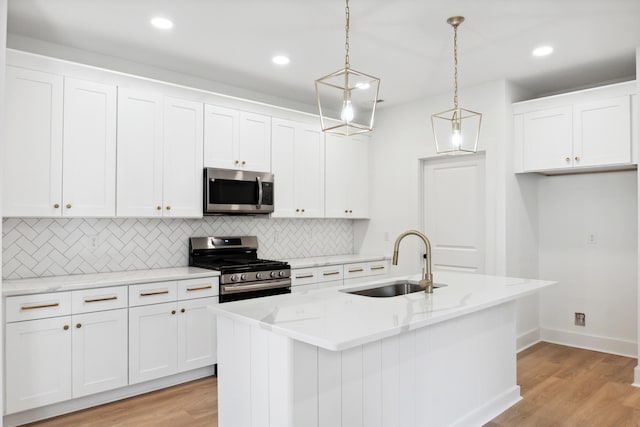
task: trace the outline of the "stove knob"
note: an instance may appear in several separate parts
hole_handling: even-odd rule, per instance
[[[237,276],[235,275],[231,275],[230,280],[233,282],[237,281]]]
[[[271,271],[270,273],[270,277],[273,278],[274,278],[278,275],[277,274],[275,271]]]
[[[255,279],[262,279],[262,274],[261,272],[257,272],[255,277],[257,278]]]
[[[240,277],[240,279],[244,281],[244,280],[248,279],[247,278],[246,274],[242,274]]]
[[[285,275],[285,271],[281,271],[278,273],[279,277],[284,277]]]

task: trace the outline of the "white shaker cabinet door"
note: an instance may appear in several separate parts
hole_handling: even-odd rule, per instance
[[[129,383],[133,384],[174,374],[177,370],[177,331],[176,302],[129,308]]]
[[[6,66],[6,128],[3,158],[3,216],[60,216],[62,211],[62,154],[63,132],[63,80],[62,76],[19,68],[11,66]]]
[[[163,99],[160,94],[139,92],[125,88],[118,88],[117,189],[117,216],[138,217],[162,217],[163,169],[162,118],[163,108]]]
[[[304,211],[303,216],[309,218],[324,218],[324,168],[325,164],[324,160],[325,142],[324,135],[321,130],[313,126],[305,125],[299,125],[296,137],[295,158],[295,186],[296,204],[300,206]]]
[[[271,138],[271,117],[254,113],[240,112],[238,155],[237,159],[240,163],[240,168],[244,170],[266,172],[270,172]]]
[[[274,199],[274,208],[273,217],[293,217],[300,216],[300,206],[297,205],[298,201],[295,192],[296,185],[295,184],[296,176],[295,159],[296,141],[297,123],[291,121],[273,118],[272,123],[272,143],[271,168],[275,178]]]
[[[349,216],[352,218],[369,218],[370,193],[369,146],[369,142],[366,137],[358,136],[352,136],[349,141],[348,158],[351,159],[351,166],[348,170],[348,181],[350,185],[349,208]]]
[[[570,106],[561,107],[526,113],[523,117],[523,167],[525,171],[560,169],[573,166],[572,130],[572,107]]]
[[[64,105],[63,195],[62,210],[64,216],[85,217],[115,217],[116,175],[116,87],[80,80],[65,78]]]
[[[164,105],[164,157],[163,216],[178,217],[202,217],[203,213],[202,203],[203,167],[203,104],[195,102],[172,98],[165,98]]]
[[[71,364],[72,360],[71,349],[72,334],[70,316],[59,317],[11,323],[6,325],[6,376],[5,381],[6,413],[13,413],[70,399],[72,395],[71,376]]]
[[[204,105],[204,167],[210,167],[231,169],[239,166],[240,162],[238,158],[239,125],[240,117],[239,111],[227,108],[209,105]]]
[[[180,372],[212,365],[217,362],[216,316],[207,310],[207,305],[218,305],[218,297],[211,297],[182,301],[178,302],[178,339],[177,343],[178,355],[178,371]]]
[[[73,392],[74,398],[125,386],[128,384],[127,329],[127,308],[75,315],[72,318],[72,328]]]

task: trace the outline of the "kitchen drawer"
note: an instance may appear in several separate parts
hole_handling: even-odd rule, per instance
[[[128,297],[127,286],[119,286],[115,287],[111,287],[73,291],[71,293],[72,312],[75,314],[92,312],[124,308],[128,306],[127,301]]]
[[[7,323],[27,320],[38,319],[67,315],[71,314],[71,292],[60,292],[7,297],[5,310]]]
[[[291,279],[292,287],[309,284],[318,283],[318,268],[304,268],[302,269],[291,269]]]
[[[350,264],[344,264],[344,278],[347,279],[355,278],[369,275],[368,266],[367,268],[367,263],[354,263]]]
[[[209,277],[207,278],[203,278],[184,280],[178,281],[178,300],[184,300],[198,298],[218,296],[219,292],[219,277]]]
[[[388,273],[389,269],[389,260],[383,260],[381,261],[367,262],[367,275],[383,275]]]
[[[317,269],[318,273],[317,275],[318,277],[317,282],[333,281],[342,280],[344,273],[343,265],[334,265],[330,266],[320,267]]]
[[[169,302],[177,300],[177,281],[167,281],[165,282],[157,282],[134,285],[129,285],[129,307]]]

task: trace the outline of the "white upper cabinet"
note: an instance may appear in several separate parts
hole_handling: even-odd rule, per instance
[[[204,134],[204,167],[211,167],[268,172],[270,171],[271,132],[271,118],[263,115],[210,105],[205,105]]]
[[[324,217],[324,135],[318,127],[292,121],[273,118],[272,123],[272,150],[271,159],[275,182],[275,209],[272,216],[277,217],[286,217],[317,218]]]
[[[115,215],[116,97],[115,86],[68,78],[51,74],[7,66],[7,142],[5,150],[4,181],[11,184],[4,187],[4,216],[63,216],[106,217]]]
[[[115,217],[116,175],[116,87],[80,80],[65,78],[64,99],[64,128],[62,212],[64,216],[101,217]]]
[[[326,138],[325,177],[325,217],[330,218],[367,218],[369,214],[369,176],[368,143],[366,137],[360,136],[344,137],[327,133]]]
[[[160,93],[144,93],[120,87],[118,99],[118,144],[117,215],[131,217],[158,217],[165,216],[188,217],[202,217],[202,145],[203,141],[202,104],[171,98],[164,98]]]
[[[6,141],[4,145],[3,166],[3,216],[61,216],[62,204],[63,82],[62,76],[14,67],[6,66]]]
[[[630,82],[594,89],[518,103],[514,104],[515,156],[515,172],[542,172],[555,173],[570,172],[575,169],[588,170],[618,169],[630,166],[633,162],[632,153],[636,149],[632,136],[631,106],[632,94],[635,90],[635,82]]]

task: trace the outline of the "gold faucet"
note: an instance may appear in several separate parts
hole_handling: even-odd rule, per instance
[[[399,235],[395,242],[392,264],[397,266],[398,262],[399,246],[403,238],[409,235],[414,235],[419,237],[424,242],[426,249],[425,265],[422,270],[423,276],[422,280],[420,280],[419,285],[424,289],[426,293],[433,293],[433,278],[431,268],[431,247],[429,239],[422,233],[416,230],[408,230]]]

